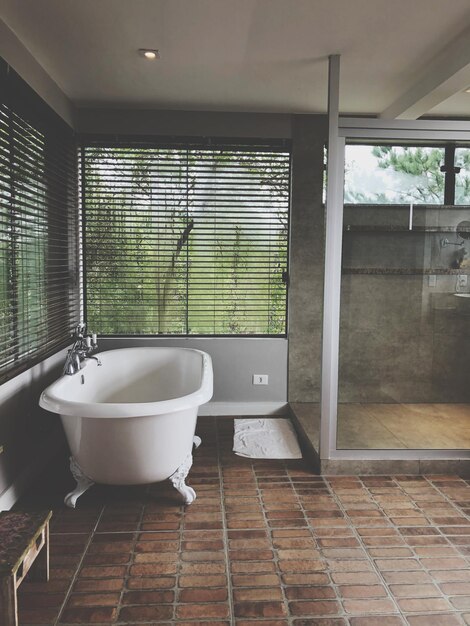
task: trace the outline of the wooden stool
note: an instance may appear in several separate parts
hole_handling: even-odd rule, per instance
[[[37,513],[25,513],[5,511],[0,513],[0,626],[18,626],[17,590],[29,570],[31,579],[45,581],[49,580],[49,522],[53,511]]]

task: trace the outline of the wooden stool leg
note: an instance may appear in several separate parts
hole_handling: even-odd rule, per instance
[[[31,581],[41,582],[47,582],[49,579],[49,525],[47,522],[44,532],[45,543],[37,555],[36,558],[29,571],[29,576]]]
[[[0,579],[0,623],[3,626],[18,626],[18,613],[15,575],[11,575]]]

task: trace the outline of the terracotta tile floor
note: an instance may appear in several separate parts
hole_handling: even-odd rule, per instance
[[[49,584],[23,583],[20,589],[20,625],[111,624],[247,625],[390,626],[449,626],[470,624],[470,484],[454,476],[320,477],[312,474],[302,462],[252,461],[231,454],[233,423],[230,419],[201,418],[197,429],[204,442],[196,453],[190,481],[198,493],[197,501],[185,510],[176,492],[166,483],[144,488],[93,488],[72,512],[60,504],[69,479],[62,470],[57,470],[19,505],[23,508],[54,506],[51,547],[52,575]]]

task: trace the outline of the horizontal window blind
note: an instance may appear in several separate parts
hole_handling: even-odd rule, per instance
[[[107,144],[91,144],[82,147],[82,199],[84,208],[86,311],[89,326],[105,334],[141,335],[172,334],[195,335],[283,335],[286,331],[286,293],[290,158],[287,148],[258,145],[231,145],[227,142],[223,146]]]
[[[71,329],[78,319],[77,262],[77,195],[76,150],[72,132],[22,80],[3,61],[0,66],[0,383],[4,381],[61,348],[70,340]]]

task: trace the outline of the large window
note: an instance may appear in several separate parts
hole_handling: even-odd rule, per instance
[[[77,320],[76,247],[76,181],[75,152],[72,132],[2,60],[0,67],[0,383],[65,345],[69,339],[72,326]]]
[[[82,194],[85,231],[85,277],[86,315],[89,325],[102,334],[127,335],[283,335],[286,331],[286,298],[290,155],[286,147],[269,145],[147,145],[128,143],[116,144],[87,142],[81,150]]]
[[[361,145],[351,144],[346,146],[345,159],[345,180],[344,197],[345,203],[358,204],[408,204],[439,205],[470,204],[470,149],[466,147],[457,147],[452,144],[444,146],[421,146]]]

